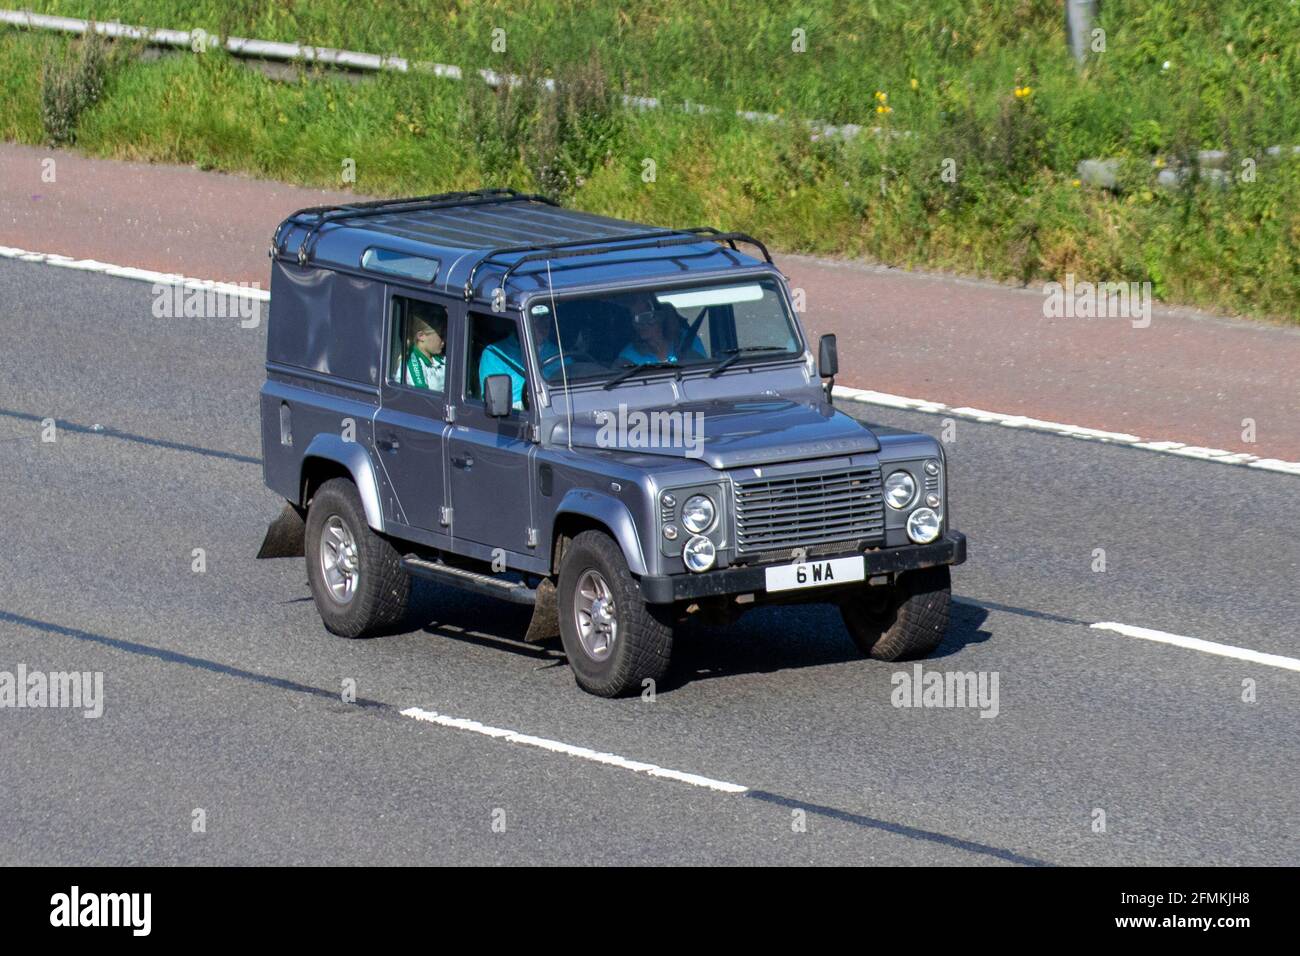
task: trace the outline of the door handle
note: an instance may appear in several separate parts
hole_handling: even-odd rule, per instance
[[[467,454],[463,456],[453,456],[451,460],[453,465],[457,467],[467,469],[471,468],[474,462],[472,455]]]
[[[376,444],[380,449],[388,451],[394,451],[400,448],[400,441],[395,437],[385,437],[377,440]]]

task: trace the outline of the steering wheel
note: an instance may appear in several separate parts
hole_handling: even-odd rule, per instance
[[[563,357],[572,361],[585,360],[594,364],[595,360],[590,354],[584,351],[565,353],[563,356],[559,353],[548,357],[540,363],[539,369],[544,376],[547,368],[553,363],[557,362]]]

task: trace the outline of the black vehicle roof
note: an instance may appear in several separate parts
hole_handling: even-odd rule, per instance
[[[740,233],[723,233],[707,227],[673,230],[562,208],[544,197],[501,190],[482,191],[308,208],[289,216],[276,231],[272,255],[301,264],[370,272],[391,279],[391,271],[362,263],[370,249],[437,262],[436,273],[430,285],[440,291],[477,298],[488,297],[506,276],[505,291],[508,299],[551,284],[557,289],[607,282],[720,271],[772,262],[763,244]],[[752,243],[762,251],[763,260],[738,251],[737,243]]]

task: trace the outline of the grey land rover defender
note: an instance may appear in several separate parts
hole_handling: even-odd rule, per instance
[[[640,690],[668,669],[675,623],[693,616],[722,623],[761,603],[834,602],[861,651],[884,660],[924,656],[942,641],[950,616],[950,566],[965,560],[966,538],[948,525],[946,455],[932,437],[869,427],[831,406],[837,358],[834,336],[807,343],[785,280],[760,241],[710,228],[660,229],[560,208],[545,198],[499,189],[396,200],[304,209],[287,218],[274,233],[265,385],[260,396],[265,482],[288,503],[269,531],[260,556],[304,555],[314,601],[328,631],[351,638],[396,628],[406,615],[413,574],[534,608],[526,639],[560,638],[579,686],[608,697]]]

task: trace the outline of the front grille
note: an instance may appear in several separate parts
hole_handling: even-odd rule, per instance
[[[846,543],[882,539],[884,535],[884,511],[880,471],[875,468],[858,468],[826,473],[755,479],[735,483],[738,554],[802,547],[806,548],[836,542]]]

